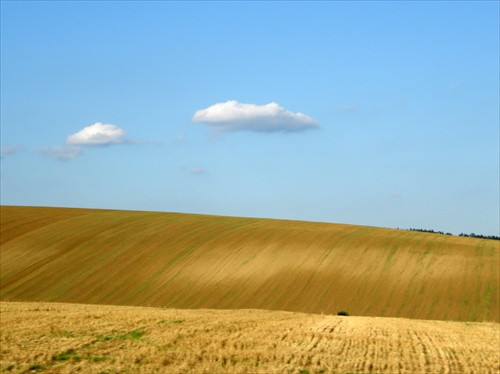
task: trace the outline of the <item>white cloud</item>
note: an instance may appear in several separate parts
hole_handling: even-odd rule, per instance
[[[125,143],[124,137],[128,134],[126,131],[113,124],[103,124],[99,122],[86,127],[76,133],[67,137],[66,145],[80,145],[101,146],[115,144]]]
[[[207,108],[196,111],[192,119],[194,123],[205,123],[211,128],[220,131],[236,131],[243,130],[261,132],[295,132],[318,128],[319,126],[315,120],[304,114],[291,112],[274,102],[264,105],[248,104],[240,103],[234,100],[215,104]]]
[[[195,168],[191,169],[191,174],[194,175],[201,175],[206,173],[206,170],[202,168]]]
[[[4,146],[0,148],[0,154],[2,157],[6,155],[11,155],[17,153],[22,152],[25,150],[24,147],[20,146]]]
[[[337,106],[337,109],[341,111],[349,112],[353,112],[358,110],[359,109],[357,105],[351,104],[349,105],[341,105]]]
[[[174,141],[174,143],[182,143],[186,142],[186,137],[182,134],[178,136]]]
[[[92,125],[85,127],[79,131],[67,137],[66,142],[63,146],[55,146],[39,148],[37,152],[58,160],[67,161],[75,159],[81,156],[85,147],[88,146],[105,146],[115,144],[142,144],[146,141],[125,139],[127,132],[115,125],[97,122]]]
[[[38,152],[46,155],[52,158],[63,161],[67,161],[75,159],[82,155],[83,151],[81,147],[73,145],[65,145],[61,146],[55,146],[42,148],[38,149]]]

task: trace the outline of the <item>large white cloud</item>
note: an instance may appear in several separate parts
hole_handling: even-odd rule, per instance
[[[318,128],[319,124],[312,118],[304,114],[291,112],[274,102],[264,105],[248,104],[240,103],[234,100],[215,104],[207,108],[196,111],[192,119],[194,123],[204,123],[208,125],[212,128],[221,131],[233,131],[244,130],[260,132],[295,132]]]
[[[124,139],[127,134],[126,131],[113,124],[104,124],[99,122],[86,127],[76,133],[67,137],[66,145],[91,145],[100,146],[114,144],[125,143]]]

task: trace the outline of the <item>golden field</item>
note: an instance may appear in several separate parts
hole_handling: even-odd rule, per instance
[[[0,302],[1,327],[0,348],[0,368],[1,372],[92,373],[356,373],[378,372],[399,373],[498,373],[500,369],[500,331],[498,323],[454,322],[371,317],[350,317],[278,311],[250,310],[193,310],[53,303]]]
[[[19,373],[37,372],[58,373],[363,373],[500,373],[499,274],[499,241],[361,226],[278,220],[167,213],[81,209],[1,206],[0,299],[0,371]],[[349,311],[350,317],[336,316],[339,311]]]
[[[259,309],[331,314],[346,310],[350,315],[442,320],[499,322],[499,241],[441,235],[410,231],[350,225],[264,219],[225,217],[172,213],[56,208],[1,206],[1,230],[0,299],[4,301],[36,301],[184,308],[225,309]]]

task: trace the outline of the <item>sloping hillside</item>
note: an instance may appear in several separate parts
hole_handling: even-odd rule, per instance
[[[343,309],[353,315],[472,321],[499,321],[499,242],[495,241],[362,226],[261,219],[150,212],[1,206],[1,241],[0,296],[3,301],[52,301],[100,304],[143,305],[179,308],[215,308],[220,309],[253,308],[335,314]]]

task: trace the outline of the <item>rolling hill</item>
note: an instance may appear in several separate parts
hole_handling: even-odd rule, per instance
[[[499,322],[499,284],[500,262],[498,241],[363,226],[279,220],[152,212],[59,208],[1,206],[1,236],[0,299],[4,301],[35,301],[168,307],[173,308],[259,309],[312,313],[336,314],[343,309],[353,315],[443,320]]]

